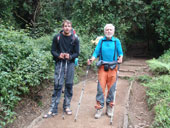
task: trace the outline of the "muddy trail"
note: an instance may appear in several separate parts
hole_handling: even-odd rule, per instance
[[[99,119],[95,119],[94,116],[96,111],[94,107],[95,103],[96,103],[95,98],[97,90],[97,74],[87,74],[91,76],[87,80],[84,89],[84,94],[80,106],[79,112],[77,117],[77,121],[74,120],[79,100],[83,85],[85,81],[81,81],[81,82],[74,86],[74,92],[73,98],[71,103],[71,107],[73,114],[71,115],[65,115],[65,119],[63,121],[62,115],[62,111],[63,97],[61,98],[59,106],[58,115],[47,119],[43,119],[42,116],[48,112],[51,98],[51,95],[48,95],[48,101],[45,102],[48,104],[48,107],[42,109],[39,113],[42,112],[39,116],[25,125],[21,125],[22,127],[29,128],[148,128],[153,120],[154,116],[153,117],[153,112],[148,110],[146,100],[145,87],[142,86],[134,79],[129,80],[129,78],[137,78],[137,76],[148,74],[148,67],[144,59],[135,59],[131,58],[133,59],[128,59],[121,64],[119,73],[119,77],[117,82],[117,86],[116,101],[114,109],[113,125],[110,125],[110,118],[106,114],[106,106],[105,106],[102,117]],[[52,89],[48,91],[52,91]]]

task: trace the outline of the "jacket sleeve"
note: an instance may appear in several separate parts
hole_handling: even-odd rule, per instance
[[[99,57],[100,53],[100,46],[101,48],[102,39],[100,39],[96,47],[92,56],[96,58]]]
[[[51,51],[52,56],[53,54],[54,59],[57,59],[59,56],[60,55],[59,50],[57,50],[59,46],[58,39],[57,41],[58,35],[57,35],[55,36],[54,37],[52,42]]]
[[[80,45],[79,47],[80,43],[79,45],[79,40],[80,39],[76,38],[74,44],[75,42],[75,46],[73,48],[73,52],[70,56],[70,60],[73,60],[79,56],[80,50]]]
[[[118,39],[115,41],[117,42],[117,46],[118,56],[123,56],[123,52],[120,40]]]

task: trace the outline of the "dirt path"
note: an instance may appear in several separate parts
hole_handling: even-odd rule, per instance
[[[97,76],[95,76],[89,79],[86,83],[85,89],[80,108],[77,120],[77,122],[74,122],[74,119],[79,99],[84,81],[74,86],[74,93],[73,98],[71,104],[71,108],[73,112],[73,115],[69,116],[65,115],[65,120],[62,119],[62,110],[63,96],[62,98],[59,107],[58,115],[48,119],[42,119],[42,117],[48,110],[44,112],[30,124],[27,128],[123,128],[129,127],[134,128],[147,128],[151,124],[153,117],[152,112],[148,111],[145,98],[145,89],[144,87],[139,85],[137,82],[133,82],[133,86],[130,81],[124,78],[134,77],[146,74],[147,64],[146,66],[145,60],[141,59],[131,59],[126,61],[121,65],[120,70],[119,77],[117,85],[117,89],[116,102],[113,121],[113,125],[110,125],[110,118],[106,116],[104,107],[104,115],[99,119],[94,119],[95,109],[94,107],[95,103],[95,99],[97,88]]]

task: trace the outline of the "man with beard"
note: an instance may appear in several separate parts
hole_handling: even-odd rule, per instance
[[[117,63],[122,63],[123,55],[123,53],[120,40],[119,39],[114,37],[115,27],[111,24],[106,24],[104,28],[104,32],[105,36],[99,40],[91,59],[88,59],[88,65],[92,64],[93,61],[98,57],[99,57],[99,63],[97,63],[98,67],[98,83],[97,87],[96,104],[95,108],[97,109],[95,116],[96,119],[100,118],[103,112],[105,95],[105,89],[107,85],[106,107],[106,113],[110,118],[112,114],[112,108],[114,105],[114,96],[116,85],[117,73],[118,67]]]
[[[73,32],[72,34],[72,24],[69,20],[65,20],[64,22],[63,20],[62,26],[63,30],[53,38],[53,40],[51,52],[55,61],[55,65],[54,82],[54,88],[52,98],[52,102],[50,111],[42,117],[47,118],[56,115],[58,112],[58,104],[59,104],[62,92],[62,89],[65,82],[64,99],[63,106],[63,110],[67,115],[71,115],[73,113],[72,112],[70,108],[70,103],[72,98],[73,92],[73,85],[74,73],[74,69],[75,63],[74,65],[75,58],[77,58],[79,54],[79,41],[77,37]]]

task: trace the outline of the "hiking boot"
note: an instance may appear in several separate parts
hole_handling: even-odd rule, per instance
[[[106,111],[106,113],[110,118],[112,115],[112,106],[111,108],[108,104]]]
[[[101,117],[103,112],[103,109],[97,109],[95,116],[95,119],[97,119]]]

